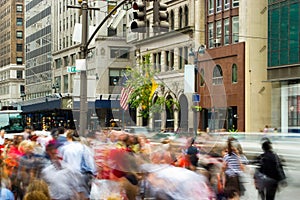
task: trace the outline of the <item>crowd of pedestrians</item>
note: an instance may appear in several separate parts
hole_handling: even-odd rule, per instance
[[[5,131],[0,131],[1,158],[0,162],[1,182],[1,195],[0,199],[33,200],[37,199],[60,200],[108,199],[117,188],[113,183],[118,183],[120,189],[114,193],[116,199],[127,199],[131,200],[148,198],[161,199],[175,199],[181,195],[191,199],[237,199],[244,194],[245,190],[242,183],[242,179],[245,167],[249,163],[237,139],[229,137],[227,143],[222,149],[221,154],[203,152],[200,147],[196,145],[194,138],[188,138],[186,144],[180,148],[167,144],[153,146],[144,135],[133,135],[125,132],[105,129],[98,132],[89,133],[84,137],[80,137],[75,130],[66,129],[62,127],[52,130],[50,134],[42,131],[36,132],[26,126],[24,133],[11,139],[4,138]],[[268,172],[275,158],[272,153],[271,142],[261,144],[265,153],[258,158],[257,163],[261,163],[260,170],[272,177]],[[274,200],[277,185],[281,178],[278,182],[259,191],[262,199]],[[185,188],[175,188],[173,184],[183,180],[189,181]],[[103,184],[110,189],[105,190]],[[263,156],[265,162],[261,165]]]

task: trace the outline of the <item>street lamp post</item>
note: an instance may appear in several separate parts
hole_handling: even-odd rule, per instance
[[[194,108],[197,106],[198,106],[197,95],[197,91],[198,91],[197,87],[198,83],[197,85],[198,69],[197,65],[198,63],[198,51],[194,53],[192,47],[189,54],[189,56],[193,58],[194,70],[194,78],[195,76],[194,83],[194,94],[192,95],[193,109],[193,125],[194,137],[198,136],[197,135],[198,123],[198,116],[197,109]]]
[[[56,83],[52,85],[52,89],[54,89],[54,93],[57,93],[57,89],[59,89],[59,87],[58,83]]]

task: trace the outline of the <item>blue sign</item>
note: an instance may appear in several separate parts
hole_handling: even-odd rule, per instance
[[[193,94],[192,99],[193,102],[200,102],[200,95],[198,94]]]

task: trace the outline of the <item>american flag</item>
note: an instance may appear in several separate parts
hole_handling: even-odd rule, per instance
[[[124,74],[123,78],[122,79],[122,87],[121,91],[120,104],[121,108],[124,108],[122,109],[127,110],[129,106],[128,103],[129,98],[131,94],[133,91],[133,87],[129,85],[126,85],[126,83],[128,79],[126,75]]]

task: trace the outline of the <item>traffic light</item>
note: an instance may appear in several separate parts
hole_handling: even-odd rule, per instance
[[[133,11],[134,9],[133,16],[134,21],[132,22],[131,23],[131,28],[132,32],[134,32],[145,33],[146,31],[146,1],[144,0],[143,1],[138,3],[139,2],[134,2],[132,5]]]
[[[154,0],[153,11],[154,24],[153,27],[155,32],[168,32],[169,28],[168,15],[167,9],[167,5],[163,3],[160,3],[160,0]]]

